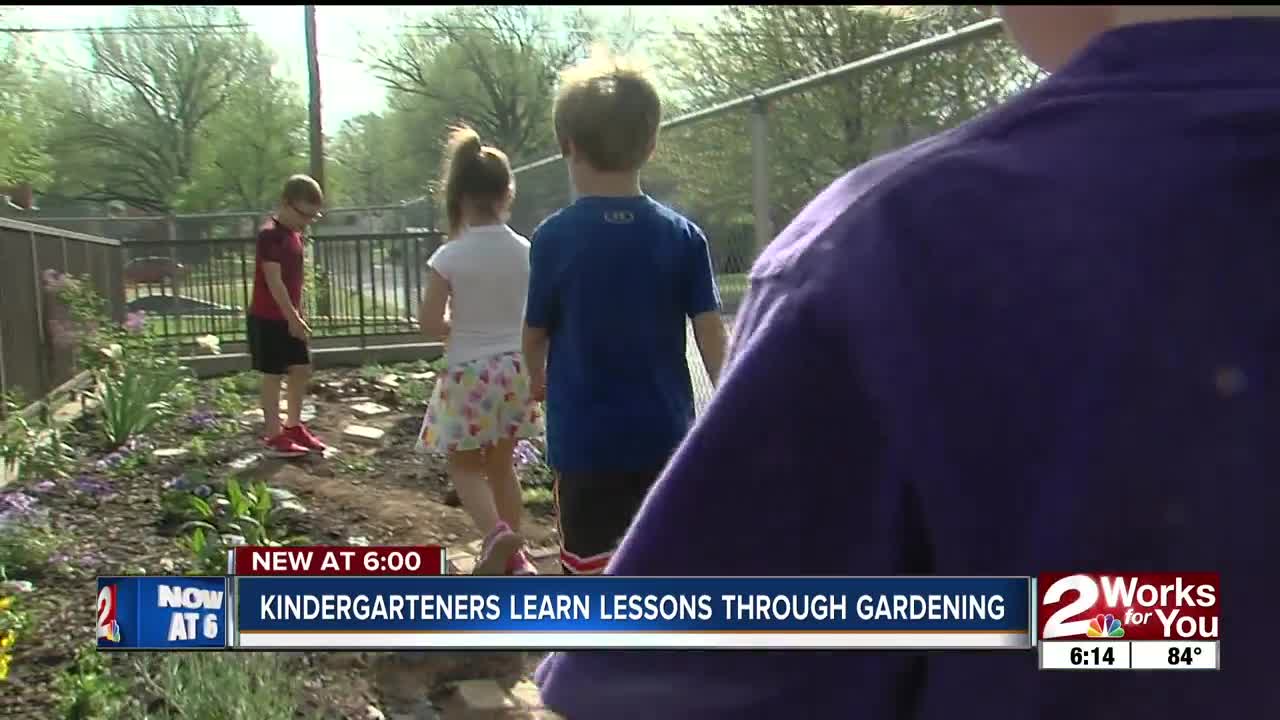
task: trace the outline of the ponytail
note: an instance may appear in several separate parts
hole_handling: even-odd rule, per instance
[[[442,171],[445,213],[447,220],[447,231],[450,238],[456,237],[462,229],[464,204],[470,203],[475,207],[494,206],[507,199],[512,191],[513,175],[506,155],[496,148],[483,146],[477,132],[465,124],[452,127],[446,145],[444,167]]]

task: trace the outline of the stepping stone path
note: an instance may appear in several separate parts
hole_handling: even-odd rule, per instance
[[[229,468],[234,472],[243,471],[256,464],[263,456],[259,453],[251,453],[237,459],[229,464]]]
[[[158,459],[173,459],[185,456],[190,452],[184,448],[167,448],[154,450],[152,453],[153,458]]]
[[[251,423],[264,421],[264,414],[261,408],[245,411],[241,416],[242,421]],[[304,404],[300,417],[301,422],[306,423],[312,422],[316,418],[317,412],[315,405]],[[280,416],[281,422],[285,422],[287,418],[287,414],[281,411]]]
[[[496,680],[467,680],[457,682],[452,693],[440,703],[440,720],[563,720],[561,717],[542,707],[539,691],[532,682],[522,681],[510,689],[505,689]]]
[[[343,431],[343,436],[348,439],[357,442],[369,444],[379,444],[386,434],[384,430],[376,428],[358,425],[349,425]]]
[[[387,374],[377,379],[376,384],[392,389],[396,389],[400,386],[399,376],[392,374]]]
[[[369,417],[386,414],[390,412],[390,408],[380,404],[372,402],[361,402],[351,406],[351,410],[364,417]]]

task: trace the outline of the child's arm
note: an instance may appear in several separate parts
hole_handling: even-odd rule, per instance
[[[545,400],[546,390],[547,364],[550,336],[557,314],[558,305],[552,277],[552,263],[550,255],[553,250],[552,239],[547,237],[547,233],[540,228],[533,233],[530,246],[530,275],[526,307],[525,326],[522,336],[522,352],[529,374],[532,398],[536,401]]]
[[[692,243],[689,259],[686,312],[692,320],[694,335],[702,360],[713,386],[718,384],[727,344],[724,324],[720,314],[720,301],[709,251],[709,244],[704,234],[695,226],[691,237]]]
[[[718,386],[720,373],[725,357],[727,342],[727,336],[724,322],[718,310],[713,310],[699,314],[693,318],[693,332],[702,359],[710,380],[713,386]]]
[[[449,321],[445,317],[445,312],[451,289],[449,281],[434,268],[428,268],[427,287],[419,309],[418,318],[421,332],[429,340],[439,340],[448,336],[451,329]]]
[[[546,366],[549,337],[546,329],[525,325],[522,340],[522,350],[529,374],[532,399],[536,401],[545,401],[546,387]]]

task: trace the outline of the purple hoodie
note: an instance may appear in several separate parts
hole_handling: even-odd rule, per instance
[[[1008,575],[1058,571],[1221,571],[1222,672],[1038,672],[1034,653],[765,652],[569,652],[550,657],[537,673],[546,703],[569,720],[849,718],[883,720],[1280,717],[1280,688],[1270,650],[1280,646],[1272,576],[1280,543],[1280,244],[1280,20],[1205,20],[1135,26],[1105,33],[1051,79],[976,121],[860,167],[828,188],[787,228],[757,263],[722,386],[654,489],[607,572],[618,575]]]

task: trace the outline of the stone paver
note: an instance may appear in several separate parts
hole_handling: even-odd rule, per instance
[[[527,680],[523,680],[509,690],[510,695],[522,706],[528,708],[542,708],[542,703],[539,690],[535,684]]]
[[[265,416],[261,408],[258,408],[246,411],[241,414],[241,420],[250,423],[257,422],[262,422]],[[315,405],[304,404],[300,416],[301,423],[311,423],[317,417],[317,411]],[[282,423],[287,420],[287,416],[286,412],[282,411],[279,416]]]
[[[165,448],[152,451],[153,458],[158,459],[171,459],[183,457],[190,453],[186,448]]]
[[[511,709],[518,707],[516,703],[502,688],[495,680],[467,680],[458,682],[456,686],[456,693],[461,702],[462,706],[471,711],[487,711]]]
[[[467,553],[456,553],[452,551],[447,553],[447,559],[452,566],[454,574],[472,574],[474,571],[476,560],[475,556]]]
[[[358,442],[370,444],[379,444],[385,436],[385,431],[381,429],[358,425],[349,425],[343,431],[343,436],[348,439]]]
[[[361,402],[351,406],[351,410],[364,417],[370,417],[389,413],[391,409],[378,403],[370,402]]]

